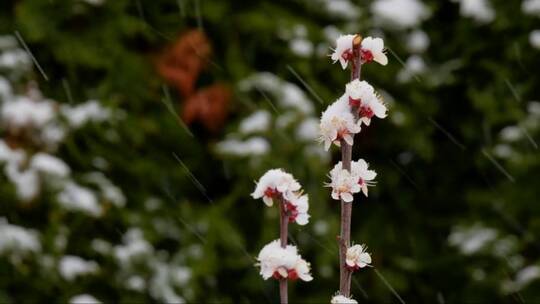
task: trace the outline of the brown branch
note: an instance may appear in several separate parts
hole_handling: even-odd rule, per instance
[[[351,271],[346,266],[346,254],[347,250],[350,245],[350,236],[352,212],[352,202],[347,203],[341,199],[341,221],[339,243],[340,265],[340,294],[347,297],[350,297],[350,290],[352,275]],[[350,62],[352,66],[351,73],[351,81],[360,78],[361,67],[360,50],[361,37],[357,35],[353,41],[353,60]],[[346,143],[345,140],[341,139],[342,168],[348,170],[350,173],[352,156],[352,146]]]
[[[287,212],[285,208],[285,200],[283,197],[279,200],[280,218],[280,240],[282,248],[286,248],[287,244],[288,232],[288,227],[289,217]],[[280,304],[288,304],[288,285],[287,278],[282,278],[279,280],[280,300]]]

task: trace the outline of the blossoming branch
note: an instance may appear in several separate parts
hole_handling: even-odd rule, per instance
[[[261,276],[265,279],[273,278],[279,281],[280,291],[280,302],[284,304],[288,303],[288,297],[287,284],[288,280],[297,280],[310,281],[313,279],[310,273],[310,264],[303,259],[298,253],[296,246],[287,244],[288,228],[288,222],[295,222],[300,225],[306,225],[309,221],[309,217],[308,211],[309,207],[307,195],[302,194],[300,185],[291,174],[287,173],[280,169],[271,169],[264,174],[259,180],[254,191],[251,195],[255,199],[261,198],[268,207],[272,207],[276,200],[280,210],[280,239],[275,240],[264,246],[257,258]]]
[[[380,38],[367,37],[363,39],[358,35],[343,35],[337,39],[335,48],[331,56],[334,63],[339,61],[342,68],[351,67],[351,80],[345,87],[345,93],[326,109],[322,114],[320,122],[320,139],[327,151],[333,144],[341,148],[342,160],[329,172],[330,182],[325,185],[332,188],[331,198],[341,201],[341,223],[339,240],[340,262],[340,285],[339,292],[331,299],[331,303],[357,303],[350,295],[350,287],[353,272],[370,265],[372,260],[365,245],[351,245],[350,237],[352,208],[355,194],[361,192],[368,197],[368,187],[374,185],[377,173],[369,168],[368,164],[363,158],[352,162],[352,147],[354,143],[354,136],[362,131],[362,125],[369,126],[373,117],[382,119],[386,117],[387,108],[373,87],[368,82],[360,80],[361,66],[373,61],[385,66],[388,60],[384,50],[384,41]]]

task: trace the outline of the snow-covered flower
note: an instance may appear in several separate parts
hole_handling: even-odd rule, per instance
[[[300,225],[306,225],[309,221],[309,214],[307,213],[309,208],[308,195],[304,195],[300,196],[293,195],[293,197],[288,199],[284,201],[285,210],[288,214],[289,222],[295,222]]]
[[[540,30],[537,29],[530,32],[529,37],[529,42],[534,48],[539,49],[540,49]]]
[[[397,74],[398,81],[402,82],[406,82],[410,81],[413,77],[417,77],[417,75],[420,75],[425,72],[427,68],[425,63],[421,56],[417,55],[413,55],[408,58],[405,62],[404,68]]]
[[[358,178],[358,183],[360,186],[364,195],[368,196],[368,186],[373,186],[373,181],[377,174],[374,170],[368,170],[368,163],[364,159],[360,159],[357,161],[351,161],[351,172],[355,178]]]
[[[338,169],[337,170],[335,166],[330,175],[331,181],[327,186],[332,188],[332,193],[331,195],[333,199],[337,200],[341,199],[346,202],[353,202],[353,194],[361,191],[361,188],[356,177],[347,170],[343,169]]]
[[[220,142],[216,145],[216,150],[220,153],[227,155],[231,155],[240,157],[253,156],[260,156],[268,153],[271,148],[269,143],[267,139],[259,136],[255,136],[244,140],[233,138],[229,138],[224,140]]]
[[[429,37],[424,31],[417,29],[410,33],[407,38],[406,46],[408,50],[409,51],[413,53],[421,53],[425,51],[428,47],[430,43],[430,41]]]
[[[109,120],[112,116],[112,112],[110,109],[103,107],[99,101],[95,100],[89,100],[87,102],[73,106],[67,104],[61,106],[60,111],[65,117],[69,125],[74,128],[79,128],[87,123],[92,122],[101,122]]]
[[[18,96],[10,101],[3,104],[3,106],[1,110],[2,124],[11,129],[18,130],[27,127],[33,127],[37,129],[42,128],[50,121],[54,118],[55,112],[54,107],[54,103],[48,100],[37,101],[25,96]]]
[[[375,61],[382,65],[386,65],[388,63],[388,59],[384,51],[384,42],[382,38],[377,38],[367,37],[362,40],[361,45],[361,56],[362,62],[367,63],[371,61]]]
[[[99,269],[98,264],[94,261],[88,261],[81,258],[82,257],[68,255],[61,258],[59,262],[58,269],[61,276],[65,279],[69,281],[73,281],[77,277],[96,273]]]
[[[540,0],[524,0],[522,3],[521,8],[523,13],[529,15],[533,15],[540,16]]]
[[[103,303],[101,302],[91,295],[87,294],[81,294],[71,298],[69,301],[70,304],[96,304]]]
[[[348,202],[352,201],[352,194],[362,191],[368,197],[368,186],[373,186],[373,180],[377,175],[375,171],[368,169],[368,164],[364,159],[360,159],[357,161],[351,161],[351,171],[343,169],[342,162],[337,163],[330,172],[331,182],[329,185],[332,189],[332,198],[339,200],[341,197],[344,201]]]
[[[339,61],[343,69],[346,69],[348,62],[352,59],[353,55],[353,42],[356,35],[341,35],[336,41],[336,47],[331,55],[331,58],[335,64],[335,62]]]
[[[255,190],[251,195],[254,199],[262,198],[264,203],[268,206],[273,206],[273,199],[280,195],[286,199],[291,199],[295,195],[294,192],[299,191],[301,187],[291,174],[287,173],[281,169],[270,169],[258,180]]]
[[[70,173],[70,169],[68,165],[62,160],[52,155],[40,152],[35,154],[32,158],[30,162],[30,167],[41,173],[47,174],[51,176],[62,177],[67,177]]]
[[[64,209],[74,211],[79,211],[87,214],[94,217],[97,217],[101,215],[103,210],[101,206],[98,202],[97,198],[93,191],[85,187],[80,186],[74,182],[67,182],[61,192],[58,193],[57,198],[58,202]]]
[[[330,303],[333,304],[357,304],[359,303],[355,300],[351,298],[346,297],[340,294],[338,294],[332,298]]]
[[[299,278],[304,281],[310,281],[313,279],[310,273],[310,264],[308,263],[298,254],[296,246],[288,245],[284,249],[280,245],[280,239],[271,242],[263,247],[257,258],[258,263],[255,265],[260,266],[260,275],[266,280],[272,277],[276,279],[282,279],[286,278],[291,280],[295,280]]]
[[[255,112],[242,120],[239,127],[239,131],[244,134],[248,134],[267,131],[269,129],[271,121],[271,116],[269,112],[264,110],[260,110]]]
[[[346,85],[346,94],[348,97],[349,105],[358,112],[359,120],[366,125],[369,125],[372,117],[375,116],[382,119],[386,117],[387,108],[386,107],[379,96],[375,92],[373,87],[368,82],[355,79]]]
[[[350,270],[354,271],[367,266],[371,264],[371,258],[370,253],[366,252],[367,248],[365,245],[357,245],[352,246],[347,249],[346,256],[346,265]]]
[[[322,114],[320,124],[320,141],[325,143],[324,144],[325,149],[328,150],[333,143],[340,147],[340,140],[342,139],[346,141],[348,145],[353,145],[353,135],[360,132],[360,123],[355,121],[355,119],[347,100],[347,94],[345,94],[328,107]]]
[[[489,0],[453,0],[460,3],[460,14],[465,17],[473,18],[476,22],[481,23],[488,23],[494,20],[496,13]]]
[[[9,254],[15,255],[19,257],[31,252],[37,253],[37,252],[41,251],[41,247],[40,238],[38,232],[33,230],[30,230],[20,226],[9,224],[5,218],[0,217],[0,255]]]
[[[484,227],[481,223],[477,223],[471,226],[457,226],[453,228],[448,238],[449,244],[458,248],[462,254],[467,255],[475,254],[486,248],[498,238],[499,233],[496,229],[489,227]]]
[[[375,18],[375,22],[393,27],[393,28],[402,29],[414,27],[430,16],[430,11],[422,1],[416,0],[377,0],[371,3],[371,11]]]

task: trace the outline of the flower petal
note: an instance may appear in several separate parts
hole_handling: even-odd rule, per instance
[[[342,198],[344,202],[352,202],[353,200],[353,195],[351,193],[347,192],[343,192],[342,194],[341,192],[341,198]]]

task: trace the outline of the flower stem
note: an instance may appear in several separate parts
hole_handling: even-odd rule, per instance
[[[287,244],[288,232],[288,223],[289,221],[288,214],[285,208],[285,201],[282,197],[279,204],[280,212],[280,240],[282,248],[286,248]],[[288,285],[287,278],[283,278],[279,280],[280,298],[280,304],[288,304]]]
[[[352,275],[351,271],[346,266],[346,254],[347,250],[350,245],[350,236],[352,212],[352,202],[347,203],[341,199],[341,219],[339,243],[340,263],[340,294],[347,297],[350,297],[350,290]],[[357,35],[353,42],[353,56],[351,74],[351,81],[360,78],[361,65],[360,56],[360,46],[361,38]],[[342,168],[350,172],[351,168],[352,152],[352,146],[348,144],[342,138],[341,142]]]

